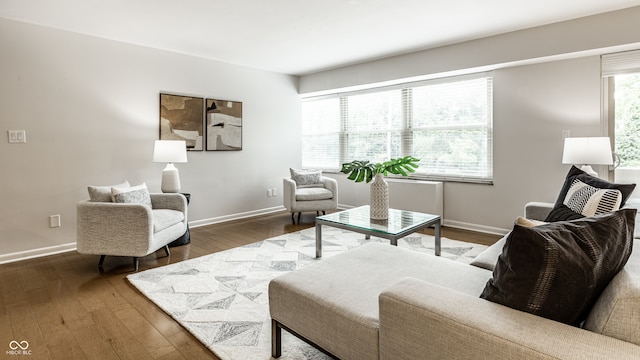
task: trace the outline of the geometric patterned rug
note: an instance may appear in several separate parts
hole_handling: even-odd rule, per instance
[[[137,289],[189,331],[218,357],[224,360],[265,360],[271,358],[271,323],[269,315],[267,288],[269,281],[279,275],[370,242],[390,242],[384,239],[373,237],[367,241],[362,234],[327,226],[323,228],[323,257],[315,260],[315,229],[311,228],[275,237],[244,246],[129,275],[127,279]],[[282,359],[327,359],[325,355],[283,330],[282,335]],[[487,246],[452,240],[442,237],[441,256],[456,261],[468,263]],[[398,240],[398,246],[430,254],[434,254],[434,237],[427,235],[416,233]]]

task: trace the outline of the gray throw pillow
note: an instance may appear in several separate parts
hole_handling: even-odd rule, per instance
[[[130,183],[126,180],[119,184],[106,186],[88,186],[88,192],[90,197],[90,201],[95,202],[112,202],[112,193],[111,191],[112,187],[130,187]]]
[[[322,179],[322,170],[301,170],[290,168],[291,177],[295,182],[297,187],[314,187],[323,186]]]
[[[111,190],[112,194],[113,202],[118,203],[136,203],[146,205],[152,208],[152,205],[149,193],[145,183],[141,183],[143,184],[137,186],[131,187],[113,187]]]
[[[610,281],[625,265],[632,251],[636,209],[623,209],[618,211],[572,221],[555,222],[534,227],[515,225],[508,237],[494,269],[492,278],[487,283],[480,297],[509,307],[575,326],[583,322],[598,298]]]

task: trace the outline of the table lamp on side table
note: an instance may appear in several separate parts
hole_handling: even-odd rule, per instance
[[[162,178],[161,189],[163,193],[178,193],[181,187],[178,169],[172,163],[183,163],[187,162],[186,142],[182,140],[156,140],[154,145],[153,162],[164,162],[168,165],[163,169]]]
[[[590,175],[597,177],[598,175],[590,165],[613,165],[613,156],[609,137],[576,137],[574,138],[565,138],[562,163],[564,164],[583,165],[581,169]]]

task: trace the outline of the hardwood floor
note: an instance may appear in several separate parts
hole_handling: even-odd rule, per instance
[[[107,257],[102,272],[97,267],[99,257],[70,252],[41,258],[0,265],[0,354],[17,359],[218,359],[189,333],[131,286],[124,277],[134,268],[130,258]],[[171,248],[171,255],[165,258],[162,250],[141,259],[140,271],[177,262],[244,245],[282,234],[315,226],[313,213],[303,214],[302,224],[292,225],[289,213],[282,212],[270,215],[206,226],[191,229],[191,244]],[[453,239],[488,244],[495,242],[499,237],[444,227],[442,235]],[[18,356],[9,354],[11,341],[28,341],[29,356]]]

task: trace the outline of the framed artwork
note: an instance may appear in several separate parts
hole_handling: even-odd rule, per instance
[[[204,121],[203,117],[204,111],[204,98],[167,94],[160,93],[160,140],[186,140],[187,150],[196,151],[203,151]]]
[[[206,98],[206,151],[229,151],[242,150],[242,102],[213,99]]]

